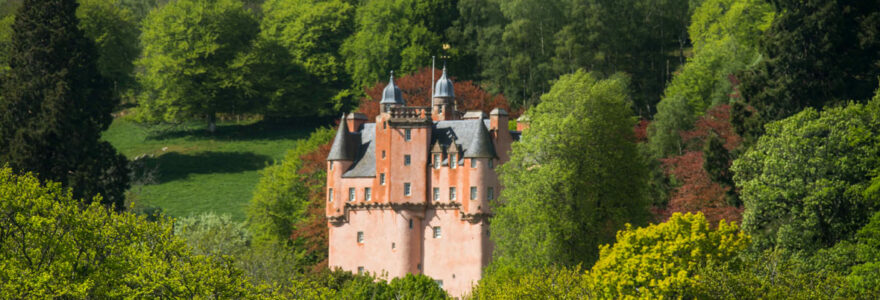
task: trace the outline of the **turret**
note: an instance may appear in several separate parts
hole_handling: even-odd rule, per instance
[[[381,111],[385,113],[390,113],[391,107],[401,107],[406,105],[405,101],[403,98],[401,90],[396,86],[394,82],[393,72],[392,70],[389,82],[383,91],[382,98],[380,102]]]
[[[352,166],[356,153],[359,142],[354,139],[358,136],[349,133],[345,115],[343,113],[338,130],[327,158],[327,196],[326,215],[331,222],[339,222],[344,221],[343,208],[344,204],[342,179],[342,175]]]
[[[476,123],[475,133],[474,137],[469,146],[465,151],[464,158],[496,158],[497,156],[492,140],[492,138],[485,126],[482,116]]]
[[[455,117],[455,105],[454,100],[455,96],[453,82],[448,78],[445,65],[444,67],[440,79],[436,82],[432,101],[432,117],[435,121],[446,120],[453,120]]]

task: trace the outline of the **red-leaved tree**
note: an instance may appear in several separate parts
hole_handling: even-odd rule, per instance
[[[704,116],[698,119],[693,130],[685,131],[680,133],[687,150],[681,155],[669,157],[661,160],[664,170],[668,176],[672,176],[680,185],[671,192],[670,198],[666,209],[662,211],[664,219],[676,212],[702,212],[712,224],[717,224],[718,220],[740,221],[743,208],[730,204],[728,200],[732,187],[723,183],[714,181],[705,167],[704,147],[708,140],[714,135],[723,142],[724,150],[730,152],[740,145],[741,139],[734,131],[729,121],[730,115],[730,105],[720,105],[709,109]],[[730,162],[726,161],[728,169]]]
[[[313,151],[301,156],[302,166],[299,171],[308,181],[307,186],[311,187],[309,191],[309,202],[307,216],[298,227],[297,225],[291,235],[291,239],[301,239],[306,241],[305,245],[308,257],[313,257],[318,258],[317,263],[311,266],[312,272],[320,272],[328,267],[327,259],[328,255],[328,231],[327,222],[325,218],[325,201],[326,197],[325,193],[326,177],[326,159],[329,154],[332,142],[328,142]]]
[[[496,107],[504,109],[510,113],[510,118],[514,119],[519,116],[520,111],[512,111],[504,95],[493,95],[485,91],[471,81],[457,81],[452,76],[456,103],[459,111],[476,110],[481,110],[488,113]],[[395,83],[401,91],[408,106],[431,106],[431,96],[432,81],[430,68],[424,68],[417,72],[395,78]],[[371,87],[365,88],[366,98],[361,99],[357,112],[365,114],[369,120],[374,120],[379,113],[379,102],[388,81],[378,82]],[[441,70],[435,70],[434,80],[440,79]]]

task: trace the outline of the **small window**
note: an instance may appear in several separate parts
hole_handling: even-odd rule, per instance
[[[454,187],[450,187],[449,190],[449,197],[450,201],[456,200],[456,188]]]
[[[363,243],[364,241],[364,232],[360,231],[358,231],[357,234],[357,243]]]
[[[381,154],[381,158],[384,159],[385,159],[386,155],[386,151],[384,150],[382,150]]]
[[[437,226],[433,227],[433,238],[438,239],[442,237],[442,233],[441,228],[442,227]]]
[[[470,200],[476,200],[477,196],[477,187],[475,186],[471,186],[470,189]]]
[[[477,160],[475,158],[471,158],[470,161],[471,168],[476,168],[477,166]]]
[[[366,201],[370,201],[371,199],[371,188],[364,188],[364,200]]]
[[[404,158],[404,165],[407,166],[411,165],[411,156],[409,155],[405,155]]]
[[[393,249],[397,248],[396,247],[396,245],[393,241],[391,247]]]
[[[488,187],[487,190],[487,200],[493,200],[494,198],[494,187]]]
[[[360,275],[364,274],[365,270],[366,269],[362,266],[359,266],[358,269],[358,274]]]
[[[411,129],[405,129],[405,141],[410,141],[412,137],[411,134]]]
[[[488,161],[488,167],[491,169],[495,168],[494,167],[494,159],[490,158]]]
[[[410,196],[411,194],[411,184],[409,183],[404,183],[404,196]]]
[[[385,122],[383,122],[383,129],[387,129],[387,121]],[[386,111],[389,109],[387,108],[391,106],[386,105],[386,106]]]
[[[329,164],[329,169],[332,170],[333,170],[334,164],[333,160],[332,162],[331,160]]]
[[[379,183],[384,186],[386,181],[385,178],[385,173],[380,173]]]
[[[438,287],[442,289],[443,287],[443,281],[441,280],[435,280],[435,282],[438,286]]]
[[[434,187],[433,190],[433,200],[438,202],[440,194],[440,189],[438,187]]]
[[[411,219],[409,219],[409,228],[412,229],[414,225],[413,220]]]
[[[356,197],[356,195],[355,188],[349,188],[349,202],[351,202],[355,201]]]
[[[457,154],[453,154],[455,153],[451,154],[450,153],[449,164],[450,168],[456,168],[457,166]]]
[[[434,167],[435,169],[439,169],[442,164],[442,158],[441,154],[437,153],[435,154],[433,154],[433,161]]]
[[[333,198],[333,190],[334,189],[330,188],[328,190],[328,202],[332,202]]]

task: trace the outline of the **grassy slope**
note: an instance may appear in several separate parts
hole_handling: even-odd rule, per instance
[[[123,119],[117,119],[104,134],[104,138],[130,159],[147,155],[134,163],[137,173],[129,195],[137,207],[159,207],[168,215],[178,217],[209,211],[228,214],[237,220],[244,220],[246,206],[259,179],[258,171],[274,161],[282,159],[287,150],[293,148],[298,139],[307,137],[315,126],[299,126],[269,125],[262,123],[220,123],[214,135],[206,133],[204,124],[194,123],[177,126],[162,126],[148,127]],[[143,177],[144,169],[149,175]]]

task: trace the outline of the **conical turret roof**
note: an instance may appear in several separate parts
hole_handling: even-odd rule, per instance
[[[346,160],[353,161],[355,157],[355,144],[352,140],[348,131],[344,113],[343,113],[337,133],[335,137],[327,159],[329,161]]]
[[[379,104],[394,104],[405,105],[405,100],[403,99],[401,90],[396,86],[394,82],[393,71],[391,73],[389,82],[383,91],[382,99]]]
[[[442,73],[440,79],[436,82],[433,97],[438,98],[455,98],[454,91],[453,82],[447,77],[446,66],[444,65]]]
[[[479,122],[474,122],[476,125],[475,133],[470,145],[465,151],[464,158],[495,158],[497,155],[490,135],[485,125],[482,115],[478,121]]]

